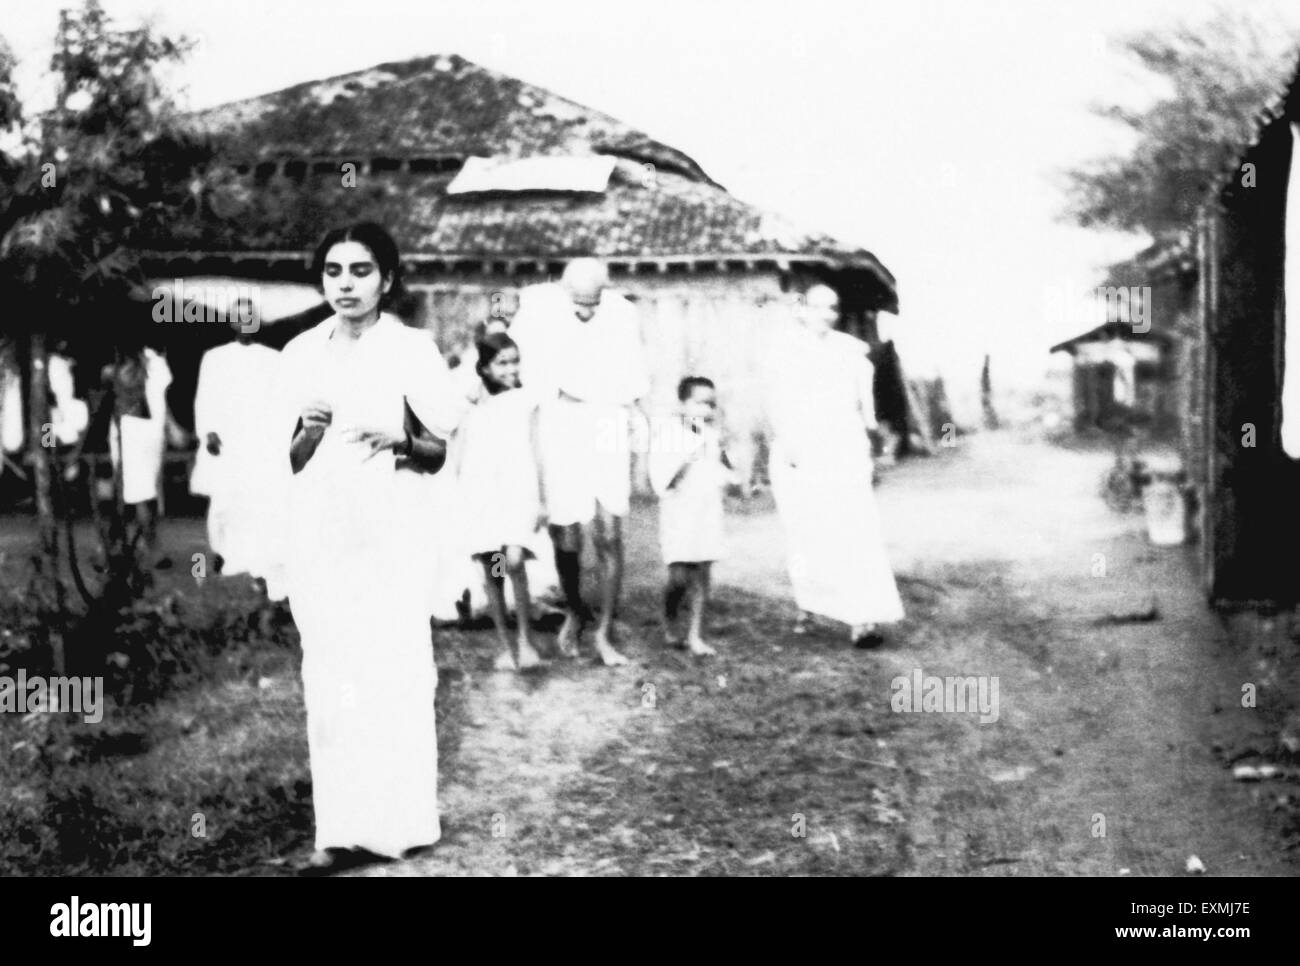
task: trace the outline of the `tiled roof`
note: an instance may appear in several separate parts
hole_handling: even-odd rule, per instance
[[[546,90],[473,63],[455,55],[435,55],[402,62],[387,63],[350,74],[301,84],[273,93],[216,107],[191,116],[200,129],[233,137],[232,153],[254,160],[327,158],[342,159],[456,157],[558,153],[603,153],[624,156],[705,181],[709,178],[692,158],[611,117],[558,96]]]
[[[1168,345],[1173,338],[1167,333],[1156,331],[1138,331],[1130,324],[1121,320],[1112,320],[1054,346],[1050,349],[1049,354],[1061,351],[1073,353],[1081,344],[1112,341],[1153,342]]]
[[[637,261],[803,260],[855,272],[881,309],[897,311],[895,280],[870,252],[794,226],[779,216],[739,201],[710,179],[690,157],[601,114],[454,56],[437,56],[379,67],[215,108],[194,116],[200,127],[221,135],[224,159],[251,167],[235,179],[237,201],[212,206],[202,216],[169,226],[170,235],[152,240],[154,252],[218,256],[308,252],[327,229],[362,218],[388,226],[407,257],[549,261],[582,255]],[[616,155],[617,165],[605,192],[497,192],[447,196],[446,189],[460,163],[470,156],[522,157],[541,154]],[[258,177],[258,164],[294,162],[299,170]],[[357,167],[356,186],[344,187],[339,164],[352,158]],[[365,167],[377,158],[411,163]],[[414,164],[431,159],[451,160],[449,164]]]

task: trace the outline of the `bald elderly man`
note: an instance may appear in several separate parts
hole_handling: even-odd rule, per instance
[[[509,334],[519,346],[521,386],[539,398],[538,443],[541,456],[543,496],[557,571],[568,612],[557,642],[562,654],[575,657],[582,630],[593,620],[580,594],[580,564],[584,525],[590,524],[598,562],[602,609],[593,640],[598,657],[608,667],[628,663],[613,645],[613,622],[620,596],[624,558],[622,521],[629,511],[631,480],[631,421],[644,419],[640,406],[650,387],[635,308],[627,298],[611,290],[605,266],[594,258],[578,258],[568,264],[560,281],[525,288]]]

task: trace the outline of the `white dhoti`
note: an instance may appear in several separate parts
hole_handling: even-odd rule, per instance
[[[799,608],[853,625],[896,622],[904,617],[903,607],[886,552],[872,485],[872,458],[867,428],[876,424],[872,402],[872,369],[863,342],[844,333],[831,331],[816,336],[796,329],[780,346],[770,364],[771,404],[777,434],[771,449],[769,475],[787,539],[788,569]]]
[[[626,516],[630,509],[631,477],[631,455],[628,408],[622,406],[583,402],[562,397],[542,403],[539,414],[538,433],[549,522],[559,526],[588,522],[595,518],[597,503],[614,516]]]
[[[903,618],[904,610],[885,548],[870,476],[846,476],[787,466],[779,444],[774,446],[770,474],[774,496],[783,524],[788,550],[788,569],[798,608],[852,625],[897,622]]]
[[[158,483],[161,475],[165,445],[165,425],[163,419],[147,419],[123,415],[120,419],[120,442],[116,430],[110,431],[110,457],[114,466],[121,465],[124,503],[135,504],[157,499]]]
[[[166,391],[172,380],[172,374],[166,360],[152,349],[146,348],[144,352],[145,377],[144,392],[150,414],[148,418],[120,416],[120,439],[116,427],[109,429],[110,458],[114,466],[121,465],[123,481],[123,500],[129,505],[157,499],[166,442]]]

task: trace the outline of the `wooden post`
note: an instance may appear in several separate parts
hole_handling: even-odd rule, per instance
[[[981,376],[981,398],[985,428],[995,430],[999,427],[999,423],[992,399],[991,374],[991,356],[986,353],[983,364]]]

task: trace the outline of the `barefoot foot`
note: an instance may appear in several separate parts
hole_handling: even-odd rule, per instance
[[[578,654],[578,643],[581,631],[581,621],[576,615],[568,613],[556,637],[556,650],[564,658],[576,658]]]
[[[602,631],[597,633],[594,643],[600,661],[607,667],[622,666],[629,664],[628,658],[617,651],[608,640],[606,633]]]
[[[707,644],[700,637],[690,637],[686,643],[687,648],[692,655],[701,657],[712,656],[716,655],[716,650]]]
[[[518,659],[517,663],[519,671],[546,666],[547,662],[542,658],[529,641],[521,640],[518,645]]]

